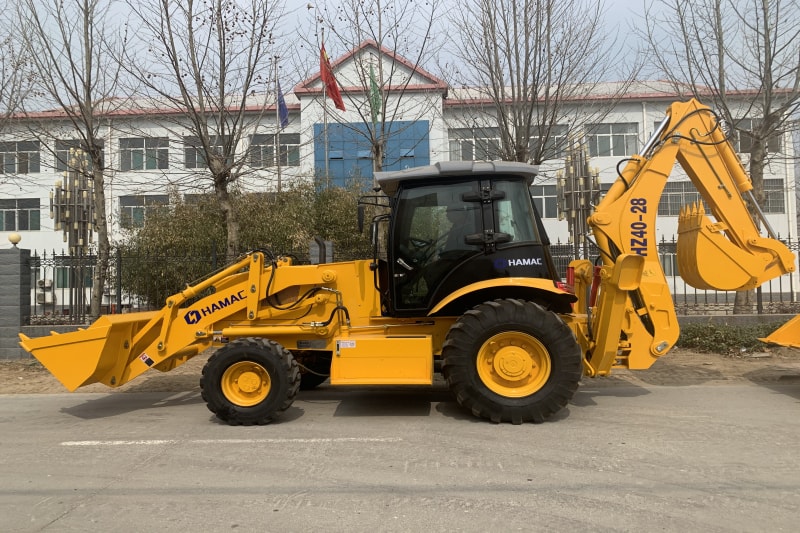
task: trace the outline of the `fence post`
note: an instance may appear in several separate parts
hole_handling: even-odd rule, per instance
[[[0,250],[0,296],[0,359],[17,359],[25,356],[25,352],[18,345],[18,335],[22,326],[27,324],[30,315],[31,305],[31,285],[30,250],[18,249],[15,244],[14,248]]]
[[[120,248],[116,248],[116,281],[115,285],[116,293],[116,313],[122,313],[122,257]]]

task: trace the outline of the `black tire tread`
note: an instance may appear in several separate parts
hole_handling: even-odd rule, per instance
[[[203,369],[200,381],[201,395],[208,408],[219,419],[231,425],[264,425],[272,422],[291,406],[298,392],[300,385],[300,375],[299,366],[290,352],[277,342],[268,339],[256,338],[243,338],[230,343],[220,349],[208,359]],[[220,380],[226,369],[232,364],[244,360],[252,360],[261,364],[269,371],[273,367],[277,374],[271,374],[275,397],[272,391],[264,402],[250,407],[237,406],[227,401],[221,391]]]
[[[581,351],[570,328],[554,313],[533,302],[513,299],[504,299],[485,302],[468,311],[458,319],[449,331],[442,350],[442,373],[458,403],[478,417],[487,419],[495,423],[508,422],[515,424],[526,422],[540,423],[566,406],[576,391],[582,374]],[[538,391],[525,398],[508,398],[494,393],[485,386],[478,375],[476,365],[477,351],[486,339],[499,332],[514,330],[528,333],[539,339],[549,351],[551,358],[551,376],[545,385]]]

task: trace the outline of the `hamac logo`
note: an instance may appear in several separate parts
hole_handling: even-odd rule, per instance
[[[201,320],[201,315],[199,311],[193,310],[188,312],[187,312],[184,318],[187,324],[192,325],[197,323]]]
[[[494,267],[498,270],[502,270],[508,267],[529,266],[535,266],[533,265],[542,266],[542,258],[523,258],[517,259],[511,258],[513,259],[496,259],[494,262]]]
[[[241,290],[237,293],[233,293],[226,297],[198,310],[192,310],[187,312],[184,316],[186,323],[190,325],[196,324],[204,317],[208,316],[237,302],[241,302],[245,300],[245,290]]]

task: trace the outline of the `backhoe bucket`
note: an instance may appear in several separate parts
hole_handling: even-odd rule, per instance
[[[787,322],[768,336],[764,338],[760,338],[758,339],[766,343],[789,347],[800,348],[800,314]]]
[[[127,364],[133,338],[158,312],[134,313],[102,316],[86,329],[60,334],[52,331],[50,336],[32,338],[20,333],[20,345],[40,362],[70,391],[92,383],[101,382],[113,387],[122,384],[121,378],[115,369],[122,368]]]
[[[753,289],[774,276],[766,271],[768,264],[763,260],[764,254],[755,255],[748,250],[744,250],[724,236],[719,224],[713,223],[704,213],[702,204],[683,207],[678,220],[678,234],[677,255],[679,274],[684,281],[696,289],[731,291]]]

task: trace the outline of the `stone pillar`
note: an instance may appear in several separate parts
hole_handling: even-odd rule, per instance
[[[23,325],[27,325],[31,310],[31,284],[30,251],[15,247],[0,250],[0,359],[16,359],[26,357],[30,357],[18,344],[19,339],[18,335]]]

